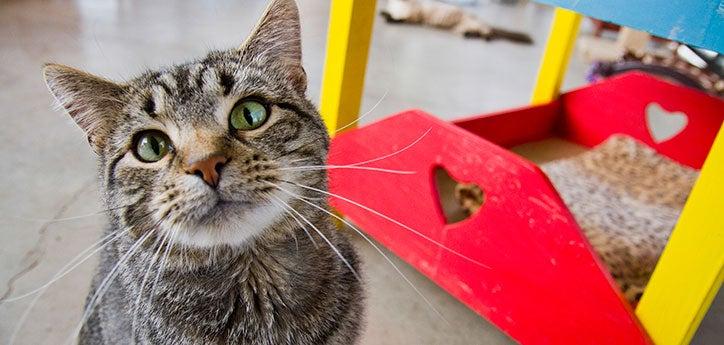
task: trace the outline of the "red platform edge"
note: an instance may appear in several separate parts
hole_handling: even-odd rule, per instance
[[[556,135],[592,147],[615,133],[625,133],[645,142],[661,153],[684,164],[699,168],[724,117],[720,100],[640,74],[631,74],[608,80],[564,94],[554,103],[469,118],[450,124],[418,110],[406,111],[370,125],[338,135],[332,142],[329,164],[344,165],[376,158],[403,148],[429,130],[424,138],[405,151],[370,165],[381,168],[417,171],[415,175],[399,175],[337,168],[330,171],[330,191],[370,207],[486,266],[476,265],[396,224],[341,199],[332,198],[331,203],[367,233],[514,339],[525,344],[649,344],[650,339],[583,236],[579,227],[544,174],[532,163],[503,148]],[[480,212],[460,223],[446,224],[437,196],[433,171],[442,166],[456,180],[475,183],[485,191],[486,201]],[[682,132],[667,141],[655,143],[646,126],[644,109],[652,101],[669,111],[684,111],[689,124]]]

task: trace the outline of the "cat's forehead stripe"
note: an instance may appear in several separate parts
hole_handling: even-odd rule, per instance
[[[167,107],[167,100],[169,89],[162,84],[161,84],[151,86],[152,93],[151,91],[151,96],[153,99],[155,107],[154,108],[154,113],[153,117],[158,114],[165,114]]]
[[[197,87],[201,87],[201,81],[200,77],[205,69],[207,65],[200,63],[196,63],[189,67],[189,71],[187,84],[191,87],[195,86]]]
[[[164,72],[158,79],[163,85],[167,86],[169,90],[174,90],[178,89],[178,85],[176,80],[174,76],[171,72]]]
[[[202,89],[207,92],[220,93],[222,92],[221,83],[221,79],[217,70],[213,67],[208,67],[202,74]]]

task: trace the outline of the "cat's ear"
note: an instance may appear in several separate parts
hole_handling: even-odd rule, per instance
[[[274,64],[280,64],[284,73],[288,74],[289,79],[294,85],[296,89],[302,93],[306,92],[307,81],[306,74],[302,66],[301,47],[301,33],[298,7],[295,0],[272,0],[250,36],[239,48],[244,56]]]
[[[123,107],[119,96],[123,93],[123,87],[110,81],[67,66],[56,64],[46,64],[43,68],[43,74],[48,88],[57,101],[68,113],[80,128],[84,130],[91,146],[96,153],[101,153],[111,129],[113,120]]]

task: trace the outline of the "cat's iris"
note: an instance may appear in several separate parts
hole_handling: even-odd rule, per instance
[[[136,141],[135,154],[141,161],[148,162],[154,162],[163,158],[170,150],[170,141],[166,135],[159,131],[152,130],[150,131],[146,131],[139,134]]]
[[[232,128],[236,130],[252,130],[260,127],[266,120],[268,116],[266,107],[257,101],[253,100],[245,100],[235,105],[230,114],[229,121]]]

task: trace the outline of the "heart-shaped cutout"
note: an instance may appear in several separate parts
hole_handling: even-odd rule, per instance
[[[436,187],[438,194],[438,203],[444,215],[447,224],[459,222],[468,218],[477,212],[484,203],[484,192],[480,187],[473,183],[465,183],[459,182],[452,178],[444,168],[440,167],[436,167],[434,172]]]
[[[675,137],[685,129],[688,123],[688,116],[683,112],[670,112],[662,108],[658,103],[652,102],[647,105],[645,110],[647,127],[655,143],[661,143],[669,140]]]

